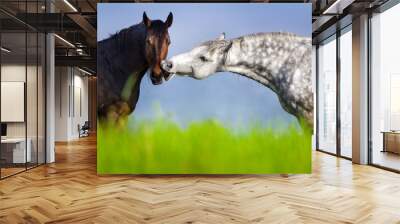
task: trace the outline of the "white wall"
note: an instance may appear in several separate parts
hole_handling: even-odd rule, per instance
[[[25,82],[7,82],[1,81],[1,109],[2,107],[1,114],[1,122],[24,122],[25,118],[24,119],[25,97]],[[36,104],[35,107],[36,109]]]
[[[39,159],[38,163],[44,163],[45,138],[44,140],[45,131],[44,128],[45,124],[44,115],[44,94],[45,90],[43,89],[44,85],[44,76],[41,66],[31,65],[25,66],[25,64],[15,63],[7,63],[1,65],[1,82],[24,82],[26,85],[26,108],[24,101],[20,112],[24,114],[26,113],[27,119],[20,122],[6,122],[7,126],[7,137],[12,138],[24,138],[25,134],[29,140],[30,147],[32,152],[32,162],[36,162],[37,157]],[[3,107],[1,109],[3,112],[14,113],[11,111],[6,110],[13,110],[13,108],[7,107]],[[24,90],[20,90],[22,95],[24,94]],[[7,97],[2,94],[2,98]]]
[[[26,68],[28,73],[29,84],[36,86],[36,80],[31,80],[29,76],[31,74],[36,74],[36,66],[29,66],[25,67],[25,64],[21,65],[22,64],[3,64],[1,67],[1,81],[6,82],[26,82],[25,78],[26,74]],[[7,122],[7,133],[8,137],[25,137],[25,122]],[[27,106],[35,107],[36,112],[36,88],[27,88]],[[28,122],[36,121],[33,124],[29,124],[27,129],[34,128],[32,129],[36,130],[36,122],[37,117],[36,113],[31,113],[32,108],[31,110],[28,110],[27,116]],[[3,110],[7,110],[7,108],[0,108]],[[30,133],[28,129],[28,137]],[[34,102],[34,104],[30,103]]]
[[[78,131],[78,124],[82,126],[86,120],[87,122],[88,120],[88,78],[85,76],[80,76],[83,74],[79,72],[77,76],[76,74],[77,70],[75,70],[74,80],[73,84],[74,88],[74,93],[73,91],[74,96],[72,96],[74,100],[73,116],[71,122],[71,127],[72,127],[71,131],[71,135],[75,138],[77,138],[79,134]]]
[[[1,66],[1,81],[12,81],[25,82],[26,68],[24,63],[24,65],[14,64],[6,64]],[[25,123],[23,122],[13,122],[11,123],[7,123],[7,133],[8,137],[25,137]],[[1,108],[1,110],[7,110],[7,108]],[[32,67],[28,67],[28,70],[32,69]]]
[[[69,114],[68,110],[69,106],[68,102],[69,98],[68,94],[68,90],[70,82],[70,78],[68,74],[69,69],[66,67],[56,67],[55,70],[55,141],[68,141],[68,127],[69,129],[68,120]]]
[[[83,125],[85,121],[88,121],[88,78],[81,72],[78,69],[70,67],[56,67],[56,76],[55,107],[55,122],[56,124],[55,141],[70,141],[79,137],[78,129],[78,125]]]

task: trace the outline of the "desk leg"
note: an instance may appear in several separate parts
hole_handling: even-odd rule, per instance
[[[386,135],[387,134],[383,133],[383,150],[380,152],[386,152]]]

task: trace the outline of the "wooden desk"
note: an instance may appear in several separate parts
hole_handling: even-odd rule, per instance
[[[31,143],[32,143],[30,138],[27,138],[26,142],[25,142],[25,138],[4,138],[6,139],[1,139],[2,150],[2,159],[4,159],[9,163],[20,163],[31,162]],[[25,145],[27,145],[26,150],[25,152]],[[28,144],[26,144],[27,141]]]
[[[383,135],[383,148],[382,152],[390,152],[398,154],[400,154],[400,131],[392,132],[394,131],[385,131],[380,133],[384,134]]]

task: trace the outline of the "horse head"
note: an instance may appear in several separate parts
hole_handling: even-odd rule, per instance
[[[143,18],[143,24],[145,24],[147,30],[146,34],[145,45],[145,55],[148,65],[149,63],[150,76],[152,83],[155,85],[161,84],[163,82],[163,78],[167,81],[170,77],[170,73],[164,71],[161,67],[161,63],[166,57],[168,52],[168,48],[170,44],[170,39],[168,29],[172,24],[173,20],[173,16],[170,12],[165,22],[158,20],[150,20],[144,11]]]
[[[217,72],[221,71],[222,67],[224,66],[228,51],[232,44],[232,40],[225,40],[225,35],[223,32],[217,39],[205,42],[196,47],[189,51],[175,56],[167,60],[162,61],[161,65],[164,70],[170,73],[184,76],[188,76],[197,79],[203,79]]]

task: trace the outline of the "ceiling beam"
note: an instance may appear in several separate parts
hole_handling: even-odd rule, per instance
[[[87,40],[86,40],[91,47],[96,46],[97,42],[96,43],[96,38],[97,32],[95,28],[89,23],[87,19],[80,14],[78,13],[75,13],[71,14],[66,15],[79,26],[82,28],[82,29],[88,36]]]
[[[72,67],[76,66],[83,67],[87,67],[94,71],[96,71],[96,59],[90,56],[55,56],[55,65],[58,66],[72,66]]]
[[[323,12],[323,14],[342,14],[345,8],[346,8],[354,2],[356,0],[336,0],[326,8]]]
[[[316,32],[322,28],[320,27],[322,27],[329,21],[333,18],[335,17],[333,16],[319,16],[316,21],[312,23],[312,31],[313,33]]]

